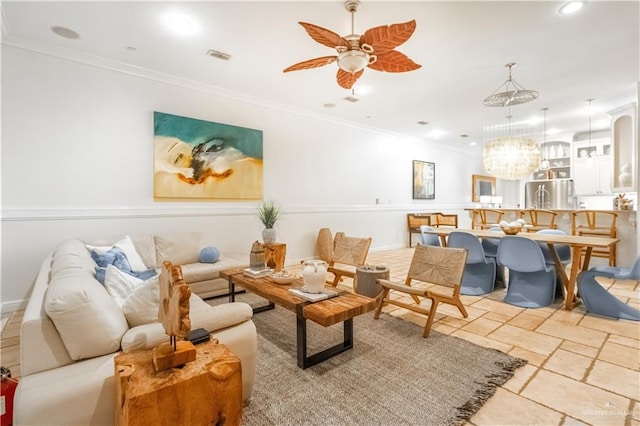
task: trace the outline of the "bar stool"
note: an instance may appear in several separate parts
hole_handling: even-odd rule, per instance
[[[557,224],[556,226],[555,221],[557,214],[556,212],[550,210],[536,209],[528,209],[520,212],[521,218],[529,222],[532,226],[526,228],[527,232],[536,232],[543,229],[557,229]]]
[[[474,209],[472,212],[472,229],[488,229],[498,224],[502,219],[504,212],[500,210],[490,209]]]
[[[618,215],[616,212],[599,210],[580,210],[571,212],[572,235],[597,236],[615,238],[617,237],[617,231],[616,224]],[[608,249],[598,248],[594,248],[592,252],[592,257],[596,257],[607,258],[609,266],[617,266],[616,249],[617,242]]]

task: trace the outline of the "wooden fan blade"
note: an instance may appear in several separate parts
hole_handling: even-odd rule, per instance
[[[320,57],[304,61],[293,65],[283,70],[284,73],[297,70],[302,70],[314,68],[323,66],[334,62],[337,60],[337,56],[323,56],[325,57]]]
[[[366,31],[362,36],[360,40],[360,46],[364,43],[368,44],[372,46],[375,54],[379,54],[387,52],[402,44],[410,38],[416,27],[416,21],[413,20],[408,22],[381,26],[372,28]]]
[[[377,61],[367,66],[370,68],[379,71],[396,73],[416,70],[422,66],[416,63],[404,54],[395,50],[391,50],[383,54],[377,54]]]
[[[351,73],[343,70],[339,68],[336,76],[338,84],[342,87],[346,89],[351,89],[354,84],[363,73],[364,69],[359,71],[355,73]]]
[[[334,49],[339,46],[349,47],[349,43],[339,35],[330,30],[323,28],[313,24],[303,22],[299,22],[304,28],[312,39],[321,44]]]

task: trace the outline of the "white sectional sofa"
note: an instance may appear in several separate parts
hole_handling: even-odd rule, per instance
[[[121,306],[95,277],[96,264],[85,244],[78,240],[70,240],[63,243],[44,261],[32,291],[21,326],[21,375],[14,402],[14,425],[113,425],[115,421],[115,384],[113,359],[119,352],[152,348],[169,339],[158,320],[146,323],[144,312],[150,308],[143,292],[134,291]],[[212,307],[202,300],[193,290],[190,301],[190,315],[193,328],[204,328],[240,358],[242,366],[243,398],[248,403],[252,391],[256,358],[256,331],[252,319],[252,308],[244,303],[225,303]],[[151,237],[142,237],[133,241],[146,266],[153,267],[171,250],[174,264],[179,264],[185,249],[178,244],[171,246],[166,241]],[[216,273],[197,265],[184,264],[185,276],[198,277],[196,283],[218,280]],[[125,314],[125,305],[134,306],[134,315]],[[154,247],[159,241],[160,251]],[[152,312],[146,314],[146,318],[153,316]]]

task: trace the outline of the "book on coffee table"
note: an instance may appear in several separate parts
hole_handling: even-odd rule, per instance
[[[288,291],[294,295],[309,301],[315,302],[319,301],[338,296],[340,292],[333,290],[326,290],[320,293],[310,293],[305,291],[301,289],[290,288]]]
[[[254,278],[258,278],[263,277],[268,275],[272,270],[268,268],[261,269],[257,269],[245,268],[244,271],[244,275]]]

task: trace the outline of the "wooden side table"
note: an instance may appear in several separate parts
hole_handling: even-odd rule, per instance
[[[167,425],[202,425],[221,424],[234,425],[242,423],[242,381],[240,360],[224,345],[218,344],[216,338],[208,342],[196,345],[197,353],[196,360],[186,364],[181,368],[173,368],[158,372],[153,367],[152,350],[147,350],[120,354],[114,358],[116,386],[116,420],[118,425],[144,426]]]
[[[265,262],[266,266],[270,268],[275,270],[275,272],[280,272],[284,268],[286,253],[286,243],[274,243],[270,244],[264,244],[265,256]]]

